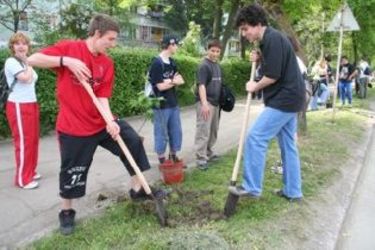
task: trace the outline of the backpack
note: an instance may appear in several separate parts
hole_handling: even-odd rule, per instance
[[[220,109],[226,112],[231,112],[233,109],[235,105],[235,97],[231,89],[226,85],[222,83],[221,86],[219,101],[219,105]],[[209,74],[209,80],[207,86],[211,82],[212,78],[212,74],[210,69]],[[198,95],[198,91],[196,87],[196,95]]]
[[[153,63],[151,63],[146,74],[145,79],[146,79],[144,89],[144,95],[149,98],[151,97],[155,97],[154,87],[151,82],[150,76],[150,72],[152,64]],[[154,60],[158,60],[162,65],[162,70],[164,73],[164,64],[160,56],[158,56],[154,58]]]
[[[12,92],[17,80],[16,78],[15,78],[10,87],[9,87],[5,73],[5,69],[3,67],[0,72],[0,110],[2,110],[4,109],[10,93]],[[17,59],[20,63],[22,66],[22,63]]]
[[[232,111],[235,105],[235,97],[230,88],[224,84],[222,84],[221,91],[220,99],[219,101],[220,109],[224,110],[222,111],[230,112]]]

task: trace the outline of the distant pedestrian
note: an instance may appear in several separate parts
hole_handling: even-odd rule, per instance
[[[348,59],[346,56],[342,56],[339,71],[340,69],[339,76],[339,86],[342,105],[343,107],[346,103],[346,98],[350,107],[352,104],[352,88],[353,82],[357,73],[357,71],[353,65],[349,63]]]
[[[198,168],[205,171],[208,167],[208,162],[217,159],[218,155],[214,153],[213,148],[216,142],[219,126],[219,114],[220,110],[219,103],[222,85],[222,71],[218,62],[220,58],[221,46],[220,41],[213,40],[208,43],[207,51],[207,55],[199,66],[197,76],[196,111],[196,133],[195,137],[196,159]]]
[[[263,186],[264,171],[266,160],[266,155],[269,143],[272,138],[277,137],[281,151],[284,169],[283,174],[283,188],[275,193],[279,196],[285,198],[290,201],[299,201],[302,197],[300,160],[296,143],[295,134],[297,130],[297,113],[303,110],[305,99],[305,87],[301,73],[299,69],[296,57],[291,44],[287,38],[278,31],[268,26],[265,10],[258,5],[254,4],[241,9],[235,23],[240,29],[241,34],[247,38],[250,42],[259,41],[263,59],[262,64],[263,76],[257,84],[255,81],[249,81],[246,86],[246,90],[251,93],[263,89],[263,94],[264,102],[266,107],[257,119],[248,134],[245,142],[244,157],[243,184],[237,187],[230,187],[230,192],[238,196],[245,196],[255,198],[261,197]]]
[[[359,73],[358,77],[359,89],[359,97],[362,98],[366,98],[367,96],[367,89],[370,78],[371,73],[370,66],[365,57],[362,57],[358,66]]]
[[[39,106],[37,102],[37,98],[35,89],[35,85],[38,77],[32,66],[27,63],[27,56],[31,48],[30,39],[24,33],[18,32],[11,36],[9,43],[9,47],[11,55],[5,62],[5,74],[9,88],[14,83],[13,91],[10,94],[6,106],[6,115],[12,134],[15,151],[16,169],[16,173],[14,181],[15,185],[24,189],[33,189],[38,187],[38,180],[42,176],[36,172],[38,161],[39,139],[40,134],[39,129]]]

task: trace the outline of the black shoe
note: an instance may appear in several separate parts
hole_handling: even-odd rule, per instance
[[[129,193],[131,199],[136,202],[148,200],[152,199],[152,196],[147,194],[146,193],[142,187],[139,191],[136,191],[133,189],[130,190]],[[154,197],[158,199],[162,199],[168,196],[169,193],[162,189],[155,189],[151,188],[152,193]]]
[[[275,191],[275,193],[276,195],[285,199],[289,201],[290,202],[295,202],[299,203],[302,202],[302,197],[289,197],[284,194],[282,190],[279,190]]]
[[[140,201],[144,201],[148,199],[152,199],[151,198],[149,195],[148,196],[142,187],[139,191],[135,191],[134,189],[130,189],[129,194],[130,198],[134,201],[136,202]]]
[[[61,210],[59,214],[60,228],[60,232],[64,235],[68,235],[73,233],[75,224],[74,220],[76,212],[72,209],[67,209],[69,210]]]

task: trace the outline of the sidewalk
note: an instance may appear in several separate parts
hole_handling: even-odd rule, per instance
[[[336,249],[345,250],[353,249],[370,250],[375,249],[375,239],[374,235],[375,225],[375,204],[374,200],[375,188],[375,126],[374,124],[372,135],[367,150],[366,155],[361,172],[357,181],[357,184],[353,193],[351,203],[346,215],[340,234],[338,241],[336,245]]]
[[[38,172],[44,177],[39,181],[40,187],[34,190],[23,190],[13,186],[14,170],[14,159],[13,146],[10,141],[0,142],[0,223],[0,249],[15,248],[38,238],[53,230],[58,228],[58,220],[57,215],[60,208],[60,199],[58,193],[58,177],[60,160],[57,141],[55,136],[46,136],[41,139]],[[77,219],[93,215],[102,211],[104,207],[122,196],[126,195],[129,188],[129,176],[119,160],[110,153],[98,147],[88,176],[87,195],[83,198],[75,202],[74,206],[77,210]],[[216,150],[218,154],[222,154],[233,148],[238,144],[242,121],[245,108],[244,101],[239,101],[234,110],[230,113],[222,112],[218,140],[216,144]],[[180,155],[186,162],[190,168],[195,167],[194,158],[194,141],[196,116],[194,106],[182,109],[181,115],[183,131],[183,149]],[[140,133],[145,139],[144,144],[153,168],[145,174],[147,179],[151,183],[160,179],[157,167],[157,158],[153,150],[152,124],[148,121]],[[253,102],[250,115],[250,125],[264,106],[259,102]],[[138,131],[144,119],[140,118],[129,118],[128,122]],[[102,201],[98,201],[99,193],[107,198]]]

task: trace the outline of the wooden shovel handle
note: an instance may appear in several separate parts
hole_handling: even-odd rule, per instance
[[[145,178],[135,161],[126,145],[120,136],[119,137],[118,135],[116,140],[120,147],[136,174],[143,188],[148,195],[152,194],[152,192]],[[112,119],[111,115],[106,112],[102,106],[98,99],[95,95],[92,88],[91,87],[86,81],[81,81],[81,83],[85,89],[92,99],[92,100],[94,104],[105,121],[107,125],[111,124],[113,122]]]
[[[239,143],[239,146],[237,152],[236,160],[234,165],[231,179],[231,183],[235,183],[237,179],[240,164],[243,152],[244,141],[245,137],[246,130],[248,126],[249,115],[250,111],[251,101],[251,94],[249,91],[247,95],[246,104],[244,118],[242,125]],[[256,62],[252,62],[250,78],[251,82],[252,81],[254,80],[256,64]]]

